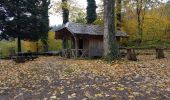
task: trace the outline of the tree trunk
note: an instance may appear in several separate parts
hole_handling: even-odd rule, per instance
[[[127,49],[127,59],[133,61],[137,61],[137,56],[136,58],[135,50],[133,49]]]
[[[17,46],[18,44],[18,52],[21,52],[21,39],[22,38],[18,37]]]
[[[45,44],[44,45],[44,52],[48,52],[48,43],[47,43]]]
[[[145,13],[145,7],[143,5],[144,1],[143,3],[143,0],[136,0],[137,5],[136,6],[137,20],[137,28],[138,32],[137,33],[137,37],[138,41],[141,41],[142,42],[143,31],[144,17],[145,14],[142,13]],[[140,42],[139,46],[141,44]],[[144,7],[144,8],[143,9],[143,7]]]
[[[69,22],[69,14],[68,3],[67,5],[68,0],[62,0],[62,5],[63,19],[63,24],[67,24],[65,23]]]
[[[143,34],[142,27],[142,22],[140,16],[142,15],[138,14],[137,17],[137,21],[138,25],[137,23],[138,27],[137,25],[138,31],[138,38],[141,39],[142,39],[142,32]]]
[[[45,36],[45,37],[41,39],[41,41],[43,45],[44,52],[48,52],[48,36]]]
[[[109,60],[111,60],[119,57],[119,53],[120,54],[118,46],[115,35],[115,0],[104,0],[104,46],[103,44],[104,52],[104,57]]]
[[[159,59],[165,58],[164,53],[164,49],[162,48],[156,48],[156,58]]]

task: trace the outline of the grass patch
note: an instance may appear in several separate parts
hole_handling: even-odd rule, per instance
[[[16,47],[16,42],[15,41],[11,42],[7,41],[0,41],[0,58],[7,57],[11,54],[15,53],[16,49],[17,45]]]

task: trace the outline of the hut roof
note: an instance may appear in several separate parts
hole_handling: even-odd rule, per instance
[[[95,35],[103,35],[104,33],[104,27],[97,25],[90,25],[77,23],[69,22],[65,24],[60,27],[61,28],[53,29],[57,32],[58,32],[63,29],[65,28],[71,32],[71,33],[76,34],[80,34]],[[128,36],[125,32],[119,31],[117,31],[116,34],[116,36],[127,37]]]

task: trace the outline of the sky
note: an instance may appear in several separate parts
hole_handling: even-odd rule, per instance
[[[62,15],[50,15],[49,18],[50,22],[50,26],[52,26],[62,24]],[[78,5],[81,5],[85,10],[87,5],[87,0],[76,0],[78,1]],[[96,1],[97,6],[100,2],[100,0],[96,0]],[[169,0],[163,0],[163,2],[167,2]],[[59,1],[57,0],[52,0],[55,1]],[[60,1],[62,0],[58,0]]]
[[[62,15],[58,16],[60,15],[50,15],[49,18],[50,22],[50,26],[52,26],[62,24]],[[78,5],[81,5],[85,10],[87,5],[87,0],[76,0],[78,1]],[[96,0],[96,4],[99,4],[100,2],[100,0]],[[57,0],[52,0],[55,1],[59,1]],[[61,1],[62,0],[60,0],[60,1]]]

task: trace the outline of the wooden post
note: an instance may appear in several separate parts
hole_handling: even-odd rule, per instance
[[[130,48],[128,49],[127,50],[127,59],[133,61],[137,61],[137,59],[134,49]]]
[[[38,41],[36,43],[36,47],[37,51],[36,49],[37,53],[39,52],[39,48]]]
[[[62,51],[61,56],[65,56],[65,37],[63,37],[62,40]]]
[[[159,59],[165,58],[164,53],[164,49],[162,48],[156,48],[156,58]]]
[[[76,55],[75,53],[77,59],[78,56],[78,43],[76,42],[78,42],[76,37],[74,37],[75,39],[75,45]]]
[[[65,41],[65,38],[63,36],[62,43],[62,49],[64,49],[65,42],[64,44]]]

